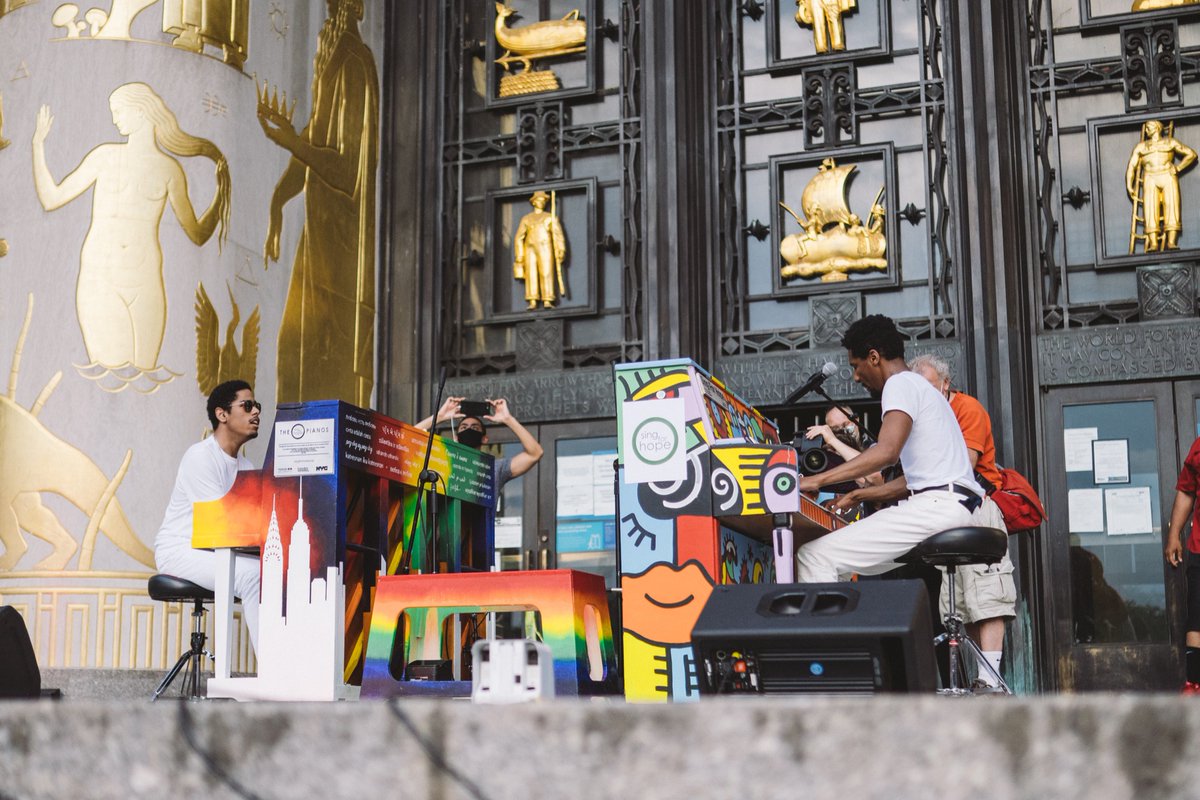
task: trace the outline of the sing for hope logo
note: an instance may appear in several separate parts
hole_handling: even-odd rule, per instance
[[[635,428],[633,435],[633,442],[635,453],[640,460],[651,465],[663,464],[673,456],[679,444],[677,433],[669,421],[660,417],[648,417]]]

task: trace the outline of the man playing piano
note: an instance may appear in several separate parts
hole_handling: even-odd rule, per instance
[[[929,536],[950,528],[971,525],[972,513],[980,505],[984,492],[975,480],[961,430],[946,398],[921,376],[910,371],[905,361],[903,338],[890,318],[872,314],[852,324],[842,339],[856,380],[882,402],[882,422],[877,444],[845,463],[820,474],[800,478],[800,490],[813,493],[822,486],[852,480],[872,474],[899,461],[904,470],[909,496],[902,502],[803,545],[798,552],[798,582],[831,582],[844,579],[853,573],[865,575],[881,574],[898,566],[896,559]]]
[[[239,453],[243,446],[258,435],[261,409],[249,384],[241,379],[219,384],[208,397],[207,412],[214,434],[190,447],[183,456],[162,525],[155,539],[156,566],[159,572],[187,580],[212,590],[215,585],[217,558],[214,552],[192,548],[193,503],[219,499],[231,489],[239,471],[253,469],[251,462]],[[244,615],[253,645],[257,647],[260,571],[259,559],[239,554],[235,562],[234,592],[242,601]]]

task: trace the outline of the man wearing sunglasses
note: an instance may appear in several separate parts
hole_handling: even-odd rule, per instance
[[[260,423],[261,404],[254,399],[253,390],[246,381],[232,380],[218,385],[208,397],[207,410],[214,434],[190,447],[183,456],[169,503],[155,541],[156,566],[159,572],[187,580],[210,589],[214,589],[217,560],[216,553],[192,548],[193,503],[218,499],[230,490],[240,470],[254,469],[252,463],[239,453],[246,443],[257,437]],[[244,615],[253,645],[257,646],[260,572],[259,559],[239,554],[235,561],[234,591],[242,602]]]

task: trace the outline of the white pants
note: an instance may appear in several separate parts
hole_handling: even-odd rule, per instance
[[[883,509],[853,524],[822,536],[802,546],[798,552],[797,581],[803,583],[844,581],[852,574],[869,575],[882,574],[900,565],[895,561],[929,536],[947,529],[972,525],[972,515],[959,501],[966,498],[952,491],[938,490],[914,495],[895,506]]]
[[[218,566],[216,552],[184,546],[155,551],[157,572],[187,580],[210,590],[215,589],[215,577]],[[239,554],[235,556],[234,580],[233,584],[235,595],[240,598],[252,645],[257,653],[258,618],[260,591],[260,561],[256,557]]]

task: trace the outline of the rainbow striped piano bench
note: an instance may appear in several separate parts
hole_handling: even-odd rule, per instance
[[[475,626],[485,613],[523,612],[527,621],[532,613],[542,640],[552,652],[556,696],[614,694],[619,686],[614,643],[603,577],[575,570],[381,576],[376,587],[362,678],[361,697],[389,698],[399,696],[470,696],[470,673],[463,663],[463,626]]]

